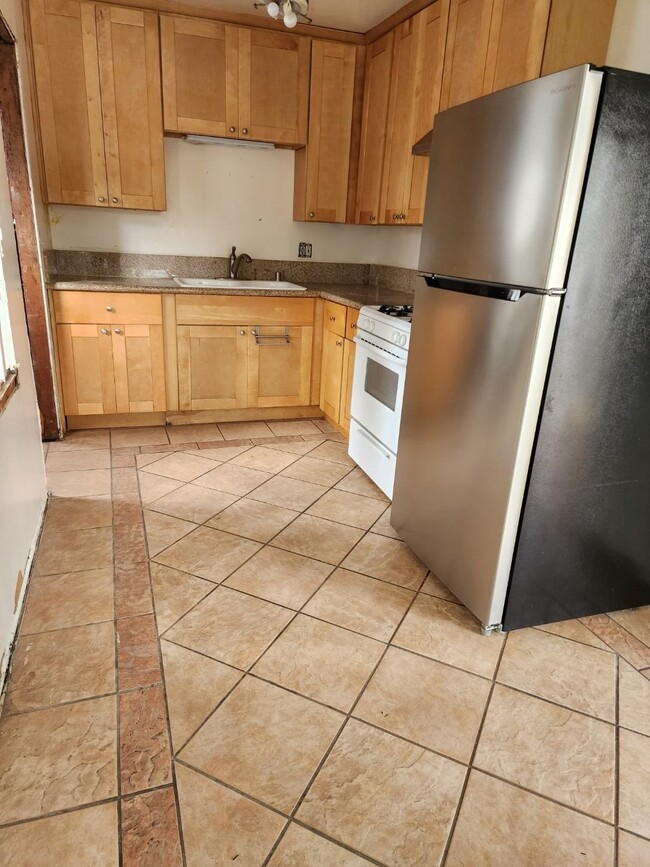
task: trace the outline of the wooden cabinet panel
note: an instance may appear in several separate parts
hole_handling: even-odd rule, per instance
[[[115,385],[116,412],[123,413],[164,411],[166,407],[165,388],[165,369],[162,325],[126,325],[124,326],[113,326],[111,335]]]
[[[322,357],[320,407],[323,411],[334,423],[339,424],[340,420],[342,382],[343,374],[344,338],[332,331],[325,329],[323,335],[323,350]]]
[[[391,79],[394,32],[391,31],[368,47],[366,63],[366,72],[360,154],[359,174],[357,190],[356,222],[363,224],[376,224],[379,218],[382,172],[386,137]]]
[[[166,206],[161,95],[158,19],[155,12],[108,6],[98,6],[98,44],[108,188],[112,207],[164,210]]]
[[[248,371],[248,329],[232,326],[193,326],[179,325],[177,329],[178,353],[179,409],[184,410],[232,409],[247,407],[248,389],[247,375]]]
[[[117,410],[113,355],[112,334],[110,325],[86,324],[88,325],[60,324],[56,326],[58,342],[58,350],[65,415],[86,415],[115,413]]]
[[[343,361],[343,367],[340,410],[340,419],[339,424],[347,433],[349,431],[351,416],[351,408],[352,390],[356,345],[350,340],[346,339],[344,342]]]
[[[314,298],[258,297],[247,297],[207,295],[176,295],[176,316],[179,324],[198,325],[276,325],[289,326],[314,324]]]
[[[312,46],[309,129],[309,142],[306,148],[297,150],[295,160],[294,219],[344,223],[346,219],[356,62],[356,46],[337,43],[314,40]]]
[[[482,95],[488,48],[493,0],[451,0],[446,54],[442,88],[441,110],[466,102]]]
[[[550,0],[495,0],[493,9],[484,84],[484,93],[490,93],[540,76],[550,4]]]
[[[238,121],[237,80],[237,58],[238,32],[236,27],[219,22],[180,16],[162,14],[160,18],[164,113],[164,128],[168,131],[226,137],[235,137]]]
[[[47,200],[52,203],[108,206],[108,191],[105,162],[96,29],[95,4],[73,0],[32,0],[29,6],[35,77]]]
[[[304,406],[310,404],[310,383],[312,360],[313,327],[309,326],[295,327],[261,326],[250,331],[248,354],[248,406],[257,407]]]
[[[616,5],[616,0],[552,0],[541,74],[545,75],[583,63],[605,64],[607,52]]]
[[[306,37],[275,31],[238,28],[238,68],[239,138],[266,141],[290,145],[304,145],[307,141],[310,53],[310,40]]]
[[[324,328],[329,331],[341,336],[345,336],[346,324],[346,312],[347,308],[344,305],[329,301],[325,301],[324,308]]]
[[[137,324],[158,324],[162,323],[161,296],[157,294],[87,292],[81,291],[54,291],[53,296],[56,323],[92,324],[105,320],[110,323]]]
[[[359,309],[348,307],[346,315],[346,322],[345,337],[349,340],[353,340],[357,332],[357,325],[359,314]]]

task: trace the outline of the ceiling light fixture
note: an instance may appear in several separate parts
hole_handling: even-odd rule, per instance
[[[268,14],[273,18],[277,20],[282,20],[287,28],[294,28],[300,18],[307,23],[312,23],[312,19],[308,16],[309,8],[309,0],[279,0],[279,3],[274,0],[260,0],[254,3],[254,8],[266,8]]]

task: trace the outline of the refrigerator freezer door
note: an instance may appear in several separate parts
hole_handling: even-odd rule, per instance
[[[524,294],[517,302],[424,287],[416,295],[397,462],[392,519],[396,531],[433,572],[486,626],[499,625],[501,619],[527,474],[560,301],[557,297]]]
[[[419,268],[428,273],[493,283],[545,289],[563,288],[593,131],[603,74],[584,65],[516,86],[448,110],[435,119]]]

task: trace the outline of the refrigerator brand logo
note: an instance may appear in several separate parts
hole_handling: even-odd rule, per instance
[[[553,95],[571,90],[576,88],[576,84],[567,84],[567,85],[560,87],[553,88],[550,92],[552,96]]]

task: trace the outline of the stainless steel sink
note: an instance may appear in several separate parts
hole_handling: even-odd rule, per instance
[[[276,290],[291,291],[305,291],[307,288],[290,282],[277,281],[242,280],[225,279],[207,279],[185,278],[173,276],[173,279],[178,285],[184,288],[207,288],[240,289]]]

